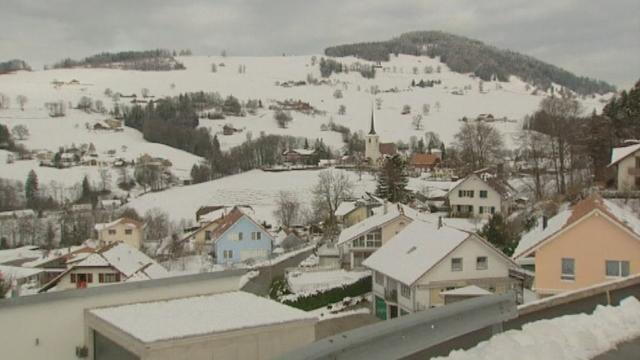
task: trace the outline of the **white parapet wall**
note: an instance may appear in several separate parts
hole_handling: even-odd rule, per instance
[[[88,289],[62,291],[9,299],[0,301],[0,339],[2,339],[2,359],[22,360],[44,359],[55,360],[67,360],[76,358],[76,347],[88,345],[89,339],[85,339],[84,310],[88,309],[133,303],[154,301],[233,291],[239,290],[240,279],[246,270],[233,270],[175,277],[153,280],[118,284]]]

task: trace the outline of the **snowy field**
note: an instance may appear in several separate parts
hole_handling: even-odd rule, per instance
[[[633,297],[628,297],[618,306],[598,306],[593,314],[568,315],[547,320],[542,320],[523,325],[522,330],[511,330],[495,336],[471,349],[454,351],[445,358],[451,360],[479,360],[488,359],[495,360],[510,359],[532,360],[542,359],[571,360],[587,360],[616,347],[617,344],[640,337],[640,301]]]
[[[319,172],[328,170],[313,170],[282,172],[265,172],[258,169],[199,184],[172,188],[162,192],[146,194],[130,202],[128,206],[136,209],[139,213],[143,213],[153,208],[158,208],[170,214],[171,219],[178,221],[182,219],[190,219],[195,220],[195,212],[200,206],[209,205],[250,205],[255,212],[251,215],[261,221],[266,221],[272,224],[276,223],[273,213],[276,208],[276,202],[280,191],[290,191],[297,195],[302,204],[307,207],[311,205],[313,195],[311,190],[317,182]],[[356,172],[341,170],[333,171],[347,171],[354,185],[354,196],[363,195],[365,191],[370,192],[375,191],[376,183],[374,176],[363,172],[361,181]],[[448,188],[451,182],[436,182],[426,181],[416,178],[410,178],[408,188],[418,190],[425,186]]]

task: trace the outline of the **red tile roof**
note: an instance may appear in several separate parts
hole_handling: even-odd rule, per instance
[[[411,157],[410,164],[417,167],[432,167],[440,163],[440,159],[437,155],[431,154],[424,154],[416,153]]]

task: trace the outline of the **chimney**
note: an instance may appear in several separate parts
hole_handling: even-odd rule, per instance
[[[548,217],[545,215],[543,215],[542,218],[542,229],[545,230],[547,228],[548,224]]]
[[[442,216],[440,216],[438,217],[438,221],[437,228],[440,229],[443,225]]]

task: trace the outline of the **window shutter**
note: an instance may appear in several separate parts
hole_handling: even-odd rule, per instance
[[[101,273],[99,275],[99,283],[103,283],[104,281],[104,275],[105,274]]]
[[[94,274],[88,273],[87,276],[87,281],[88,283],[92,283],[93,281],[92,275]]]
[[[76,283],[77,279],[76,281],[76,274],[73,274],[72,272],[71,277],[71,283]]]

